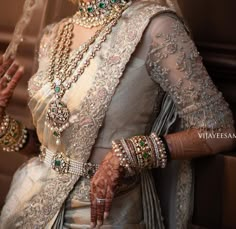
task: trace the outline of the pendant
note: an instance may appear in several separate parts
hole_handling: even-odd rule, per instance
[[[53,100],[49,105],[46,117],[49,129],[50,128],[52,132],[53,130],[53,135],[58,138],[60,138],[60,134],[69,126],[69,122],[70,112],[68,108],[67,109],[67,105],[60,100]]]

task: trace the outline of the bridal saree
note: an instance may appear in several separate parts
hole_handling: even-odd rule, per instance
[[[160,6],[153,1],[135,1],[127,10],[126,10],[89,66],[73,87],[63,96],[63,102],[67,104],[71,114],[70,125],[62,137],[61,151],[66,151],[70,158],[82,162],[88,162],[93,154],[98,158],[101,153],[109,150],[113,139],[127,138],[139,134],[146,135],[153,131],[160,133],[168,133],[178,114],[182,121],[182,128],[199,127],[207,127],[211,128],[228,124],[232,122],[231,114],[222,96],[214,86],[201,62],[199,55],[182,22],[172,10]],[[69,174],[60,174],[37,158],[33,158],[17,170],[15,175],[1,215],[0,227],[4,229],[21,228],[90,228],[90,205],[89,198],[90,182],[88,178]],[[164,228],[163,218],[152,175],[149,171],[144,171],[139,175],[126,178],[119,187],[113,203],[110,216],[101,228]],[[57,147],[53,135],[44,125],[48,105],[54,96],[47,78],[47,72],[52,45],[60,23],[47,27],[41,42],[39,57],[39,67],[37,72],[29,81],[30,108],[39,139],[42,145],[54,153]],[[174,162],[175,166],[171,166],[166,170],[172,170],[173,179],[169,205],[169,218],[165,220],[169,228],[187,228],[191,210],[192,173],[190,161]],[[95,43],[91,46],[79,65],[83,62],[101,38],[101,33]],[[77,50],[71,50],[70,59],[74,56]]]

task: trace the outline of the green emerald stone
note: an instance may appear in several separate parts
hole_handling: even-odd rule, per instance
[[[64,107],[64,104],[61,102],[59,102],[58,105],[58,107]]]
[[[145,146],[145,142],[143,141],[141,141],[139,142],[141,147],[144,147]]]
[[[93,12],[93,10],[94,10],[92,6],[89,6],[87,9],[89,13]]]
[[[59,136],[58,132],[54,131],[53,134],[53,135],[57,137],[58,136]]]
[[[61,165],[61,161],[57,159],[54,161],[54,165],[57,167],[60,167]]]
[[[111,0],[111,3],[117,3],[117,0]]]
[[[104,9],[106,6],[107,5],[103,2],[100,2],[99,4],[99,8]]]
[[[55,88],[55,92],[58,93],[59,93],[61,89],[60,86],[56,86]]]
[[[143,153],[143,158],[147,159],[150,155],[147,153]]]

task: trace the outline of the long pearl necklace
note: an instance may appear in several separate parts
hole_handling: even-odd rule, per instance
[[[51,84],[51,88],[54,94],[53,100],[49,103],[47,112],[45,125],[49,128],[53,135],[56,139],[56,145],[61,145],[61,134],[70,126],[69,120],[70,116],[70,112],[67,106],[62,100],[63,97],[66,91],[70,89],[73,83],[76,83],[79,78],[83,73],[97,53],[101,49],[101,45],[106,39],[108,34],[111,33],[113,27],[117,22],[121,14],[121,13],[109,23],[105,26],[104,31],[99,41],[95,46],[91,53],[83,63],[75,75],[73,73],[82,59],[84,55],[88,50],[91,44],[95,42],[96,39],[103,30],[103,28],[97,31],[95,35],[89,39],[88,43],[86,43],[82,49],[76,53],[75,57],[69,62],[70,46],[72,42],[74,23],[72,19],[70,19],[64,23],[57,36],[50,60],[50,64],[48,72],[48,78]]]

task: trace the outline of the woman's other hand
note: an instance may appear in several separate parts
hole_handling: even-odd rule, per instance
[[[8,104],[19,81],[23,75],[24,72],[23,67],[16,63],[12,58],[5,60],[4,59],[2,55],[0,55],[0,122],[4,114],[6,108]]]
[[[99,167],[98,171],[95,174],[91,181],[91,193],[90,197],[91,201],[91,228],[98,227],[103,224],[103,220],[107,218],[110,212],[111,206],[115,191],[120,179],[123,175],[123,169],[120,165],[119,159],[113,151],[108,153]]]

